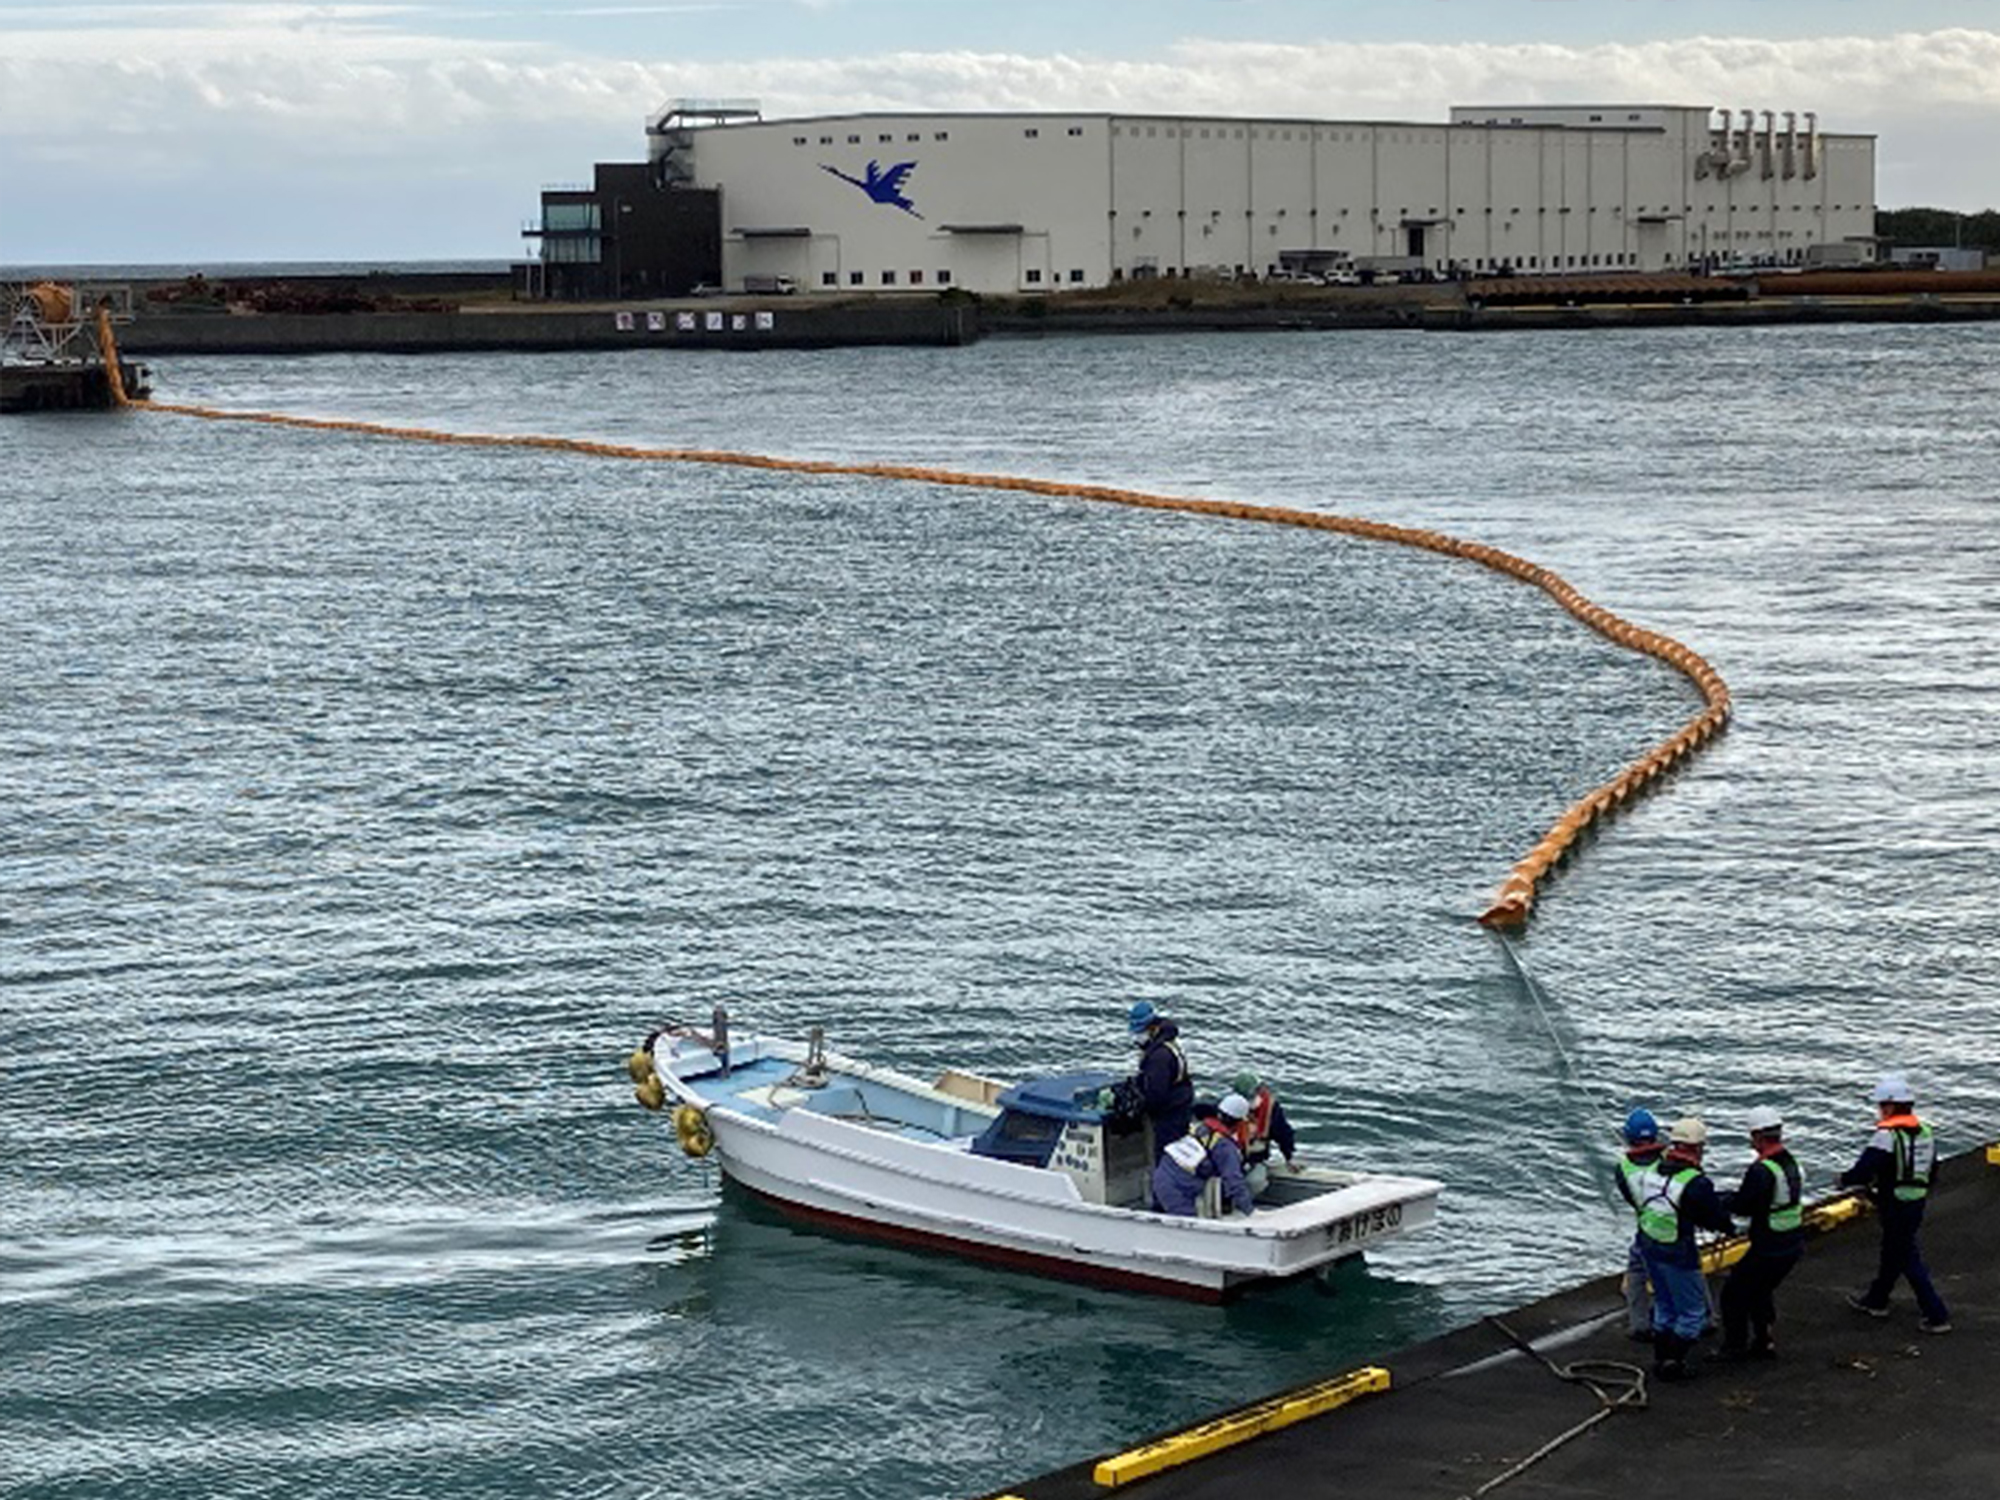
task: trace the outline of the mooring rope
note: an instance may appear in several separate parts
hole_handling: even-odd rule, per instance
[[[1600,1409],[1545,1443],[1524,1458],[1469,1493],[1461,1500],[1479,1500],[1506,1484],[1567,1443],[1584,1434],[1619,1410],[1639,1410],[1648,1407],[1645,1371],[1628,1361],[1580,1360],[1565,1364],[1557,1364],[1497,1317],[1490,1316],[1485,1320],[1506,1336],[1517,1348],[1534,1358],[1559,1380],[1586,1386],[1598,1400]]]
[[[1401,545],[1467,560],[1540,588],[1572,616],[1615,643],[1666,662],[1687,676],[1702,693],[1705,709],[1615,777],[1570,804],[1535,846],[1514,863],[1480,921],[1495,928],[1519,928],[1528,921],[1540,883],[1586,832],[1706,746],[1729,722],[1732,702],[1725,682],[1706,660],[1675,639],[1636,626],[1589,600],[1556,573],[1515,554],[1432,530],[1316,511],[1151,493],[1091,484],[877,463],[793,459],[730,451],[643,447],[546,436],[478,434],[140,400],[123,403],[139,409],[216,421],[233,421],[442,444],[536,449],[639,461],[720,465],[818,475],[852,476],[1041,495],[1311,529]]]

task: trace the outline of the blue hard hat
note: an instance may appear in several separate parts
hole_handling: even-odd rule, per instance
[[[1629,1145],[1636,1145],[1657,1142],[1659,1134],[1658,1122],[1649,1110],[1635,1107],[1628,1115],[1622,1129],[1623,1138]]]
[[[1151,1002],[1143,1000],[1133,1003],[1128,1013],[1129,1030],[1136,1033],[1145,1029],[1159,1018],[1158,1012]]]

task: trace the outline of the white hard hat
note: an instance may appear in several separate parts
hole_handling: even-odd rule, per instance
[[[1707,1129],[1702,1119],[1690,1116],[1676,1121],[1670,1129],[1668,1139],[1671,1144],[1682,1145],[1705,1146],[1707,1139]]]
[[[1912,1102],[1916,1095],[1903,1075],[1891,1073],[1883,1076],[1871,1093],[1871,1101],[1876,1103],[1895,1102]]]
[[[1248,1101],[1239,1093],[1231,1092],[1224,1095],[1219,1102],[1218,1109],[1221,1115],[1231,1120],[1240,1121],[1247,1117],[1249,1110]]]
[[[1755,1134],[1782,1129],[1784,1123],[1782,1115],[1776,1108],[1766,1105],[1761,1105],[1754,1108],[1749,1112],[1746,1122],[1748,1133]]]

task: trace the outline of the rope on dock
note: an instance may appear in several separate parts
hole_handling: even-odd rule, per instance
[[[1620,1410],[1642,1410],[1649,1404],[1645,1371],[1633,1363],[1609,1360],[1580,1360],[1559,1366],[1496,1316],[1485,1319],[1524,1352],[1541,1362],[1558,1379],[1587,1386],[1600,1402],[1598,1411],[1561,1433],[1500,1474],[1475,1489],[1461,1500],[1478,1500],[1512,1480],[1544,1458]]]
[[[150,412],[441,444],[535,449],[638,461],[720,465],[818,475],[851,476],[1040,495],[1331,532],[1418,549],[1479,564],[1540,589],[1574,618],[1615,643],[1665,662],[1690,679],[1703,695],[1704,709],[1615,777],[1570,803],[1536,844],[1515,863],[1479,920],[1492,928],[1515,929],[1526,925],[1541,883],[1587,833],[1708,745],[1728,724],[1733,710],[1727,684],[1706,660],[1675,639],[1634,625],[1591,601],[1553,571],[1501,549],[1431,530],[1323,512],[1144,492],[1099,485],[878,463],[793,459],[730,451],[643,447],[546,436],[477,434],[139,400],[124,403]]]

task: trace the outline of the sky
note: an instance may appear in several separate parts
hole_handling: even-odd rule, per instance
[[[1878,136],[1878,203],[1975,211],[2000,205],[2000,0],[663,0],[436,0],[432,3],[0,3],[0,265],[524,258],[543,187],[589,182],[594,161],[644,159],[644,119],[671,98],[755,100],[767,118],[858,110],[1156,112],[1443,121],[1453,104],[1630,102],[1817,111],[1822,129]]]

